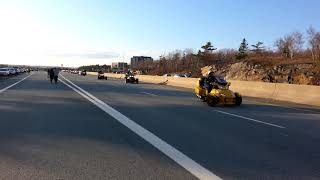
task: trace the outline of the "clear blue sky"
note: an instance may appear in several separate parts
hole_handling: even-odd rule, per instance
[[[246,38],[251,44],[262,40],[267,46],[272,47],[275,39],[293,31],[299,31],[304,32],[311,24],[320,31],[320,15],[319,10],[320,0],[272,0],[264,1],[244,0],[240,1],[230,0],[156,0],[63,0],[42,1],[38,0],[5,2],[0,0],[0,11],[4,8],[15,9],[23,14],[29,14],[42,27],[50,27],[50,31],[57,29],[61,40],[57,42],[63,43],[63,39],[71,38],[68,48],[74,43],[85,44],[78,49],[91,51],[103,51],[123,55],[126,59],[136,52],[145,55],[157,56],[161,53],[177,49],[192,48],[197,49],[207,41],[212,41],[217,48],[237,48],[242,38]],[[60,51],[51,46],[50,51]],[[62,53],[69,53],[66,47]],[[60,44],[56,42],[56,47]]]

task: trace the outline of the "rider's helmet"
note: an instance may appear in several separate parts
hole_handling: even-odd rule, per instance
[[[214,76],[214,72],[210,71],[208,73],[208,77],[209,77],[212,76],[210,77]]]

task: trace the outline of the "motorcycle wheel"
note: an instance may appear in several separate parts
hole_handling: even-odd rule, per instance
[[[235,96],[236,95],[235,99],[236,97],[236,103],[235,104],[236,106],[240,106],[242,103],[242,97],[238,94],[236,92]]]
[[[219,99],[217,97],[213,96],[208,96],[206,99],[206,101],[208,105],[209,106],[213,107],[217,105],[219,101]]]

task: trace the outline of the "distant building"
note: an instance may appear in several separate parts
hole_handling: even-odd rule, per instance
[[[152,57],[142,56],[133,56],[131,59],[131,64],[130,64],[132,69],[138,68],[137,67],[140,63],[149,61],[152,62],[153,60],[153,58]]]
[[[111,66],[113,71],[124,72],[128,69],[128,64],[125,62],[113,62]]]

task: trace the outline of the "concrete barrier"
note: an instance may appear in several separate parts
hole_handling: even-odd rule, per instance
[[[182,78],[168,77],[168,85],[181,87],[194,89],[197,81],[198,81],[198,78]]]
[[[303,104],[307,104],[311,105],[320,106],[320,86],[301,85],[283,84],[278,83],[276,86],[275,95],[274,99],[276,100],[280,100],[293,102]]]
[[[250,81],[242,81],[230,80],[231,84],[230,89],[240,93],[244,96],[264,98],[276,100],[292,102],[302,104],[312,105],[316,106],[320,106],[320,86],[300,85],[289,84],[277,83],[270,83]],[[173,86],[186,88],[193,89],[198,79],[199,78],[176,78],[172,77],[158,76],[138,75],[139,81],[149,83],[160,84],[164,84]],[[118,74],[106,73],[107,77],[120,78],[124,78],[124,74]],[[88,72],[88,74],[93,75],[97,75],[97,73],[92,72]]]
[[[276,94],[276,85],[278,84],[272,83],[257,82],[251,81],[239,81],[232,80],[228,81],[231,83],[230,89],[233,91],[239,92],[241,94],[245,96],[255,97],[266,98],[274,99],[274,98]]]
[[[99,74],[96,72],[87,72],[87,75],[93,75],[97,76]]]
[[[161,76],[155,76],[141,75],[137,75],[137,77],[139,80],[139,81],[148,83],[159,84],[166,84],[167,82],[167,77]]]

